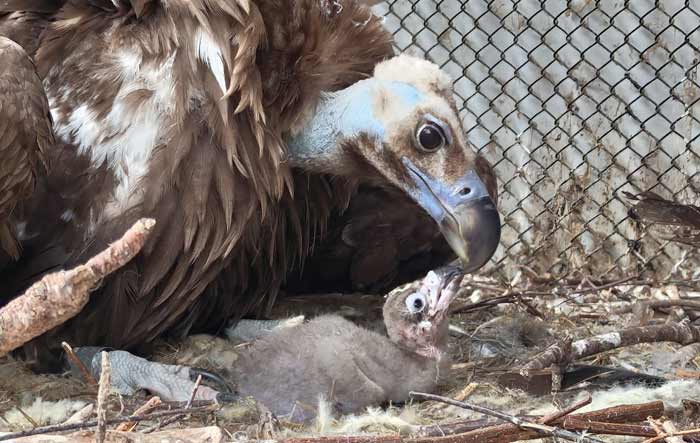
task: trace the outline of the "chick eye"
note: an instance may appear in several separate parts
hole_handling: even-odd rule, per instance
[[[424,295],[420,293],[413,293],[408,296],[405,300],[406,307],[408,308],[409,312],[415,314],[423,311],[426,305],[426,301]]]
[[[420,148],[427,152],[434,152],[442,148],[446,143],[445,135],[441,127],[432,122],[428,122],[420,127],[417,133],[417,141]]]

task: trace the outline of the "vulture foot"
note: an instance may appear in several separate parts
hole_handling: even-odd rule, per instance
[[[189,401],[195,386],[196,380],[200,374],[203,380],[218,386],[218,390],[201,384],[197,389],[194,400],[215,401],[222,403],[233,402],[238,398],[223,378],[215,374],[200,369],[177,365],[170,365],[149,361],[125,351],[96,347],[82,347],[75,350],[77,356],[95,378],[99,379],[101,368],[101,351],[107,351],[110,364],[110,382],[112,390],[122,395],[130,396],[141,390],[146,390],[166,401],[185,402]],[[75,374],[79,374],[78,368],[71,362],[71,371]]]

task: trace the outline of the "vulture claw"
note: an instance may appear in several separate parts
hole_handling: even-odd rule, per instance
[[[190,368],[189,373],[189,377],[191,381],[195,382],[200,374],[203,381],[206,380],[215,385],[218,389],[221,394],[235,394],[234,390],[233,390],[228,382],[224,378],[217,374],[205,370],[200,368]]]

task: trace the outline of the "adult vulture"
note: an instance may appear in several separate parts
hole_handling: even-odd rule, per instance
[[[113,240],[138,218],[153,217],[158,223],[143,251],[127,266],[106,281],[78,317],[33,342],[29,349],[48,349],[66,339],[77,345],[99,344],[131,350],[165,333],[211,331],[270,305],[283,287],[288,291],[361,290],[383,292],[459,255],[467,272],[484,265],[496,249],[500,235],[495,179],[488,163],[471,150],[462,127],[448,76],[431,62],[405,55],[393,57],[391,36],[362,1],[345,0],[33,0],[42,7],[56,5],[53,13],[37,12],[44,20],[34,56],[50,105],[57,141],[47,154],[53,167],[36,193],[22,226],[23,260],[5,269],[3,278],[19,290],[40,273],[81,262]],[[0,100],[7,101],[8,89],[2,89]]]

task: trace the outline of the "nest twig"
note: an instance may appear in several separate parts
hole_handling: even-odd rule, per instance
[[[142,248],[155,223],[153,219],[140,219],[118,240],[84,264],[67,271],[61,271],[46,275],[22,294],[0,309],[0,356],[18,348],[41,334],[62,324],[79,313],[88,302],[90,293],[101,280],[129,262]]]

